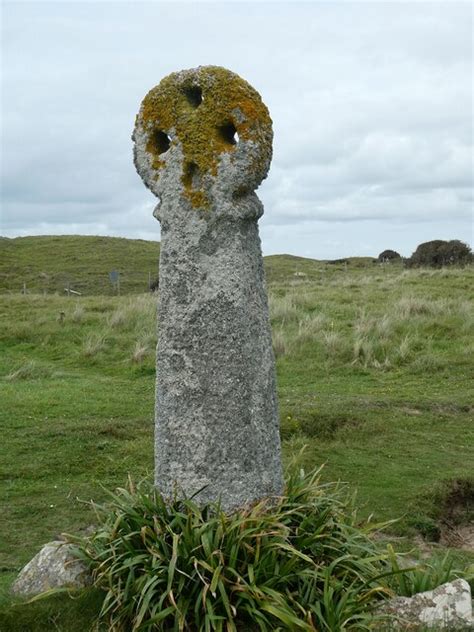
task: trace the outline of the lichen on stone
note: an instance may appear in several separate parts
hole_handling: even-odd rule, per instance
[[[218,176],[220,167],[223,163],[228,171],[234,164],[239,173],[235,180],[235,193],[241,194],[255,189],[267,175],[272,153],[272,124],[268,110],[256,90],[236,74],[218,66],[204,66],[170,74],[148,92],[143,101],[137,118],[134,135],[136,143],[135,152],[137,168],[147,184],[156,194],[161,195],[159,183],[162,172],[166,169],[168,156],[178,145],[182,155],[182,161],[180,177],[184,195],[194,208],[206,208],[209,204],[213,182]],[[221,161],[224,154],[229,154],[230,160]],[[146,170],[138,167],[146,160]],[[137,154],[140,150],[143,155],[137,161]]]

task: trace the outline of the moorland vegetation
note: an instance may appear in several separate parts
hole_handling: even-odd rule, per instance
[[[466,567],[474,561],[466,535],[472,523],[474,502],[472,396],[474,309],[473,267],[404,268],[402,262],[379,265],[362,258],[334,264],[287,256],[265,258],[277,369],[284,463],[288,463],[299,453],[299,466],[307,471],[324,464],[320,476],[322,484],[344,481],[348,493],[357,493],[358,521],[393,521],[384,538],[417,559],[429,550],[432,565]],[[88,500],[105,501],[108,489],[125,486],[129,472],[136,480],[148,477],[153,469],[154,358],[156,297],[145,291],[148,272],[157,261],[157,243],[89,238],[70,238],[77,259],[71,263],[67,244],[57,250],[61,261],[55,261],[51,244],[41,243],[37,256],[30,259],[35,237],[15,262],[13,251],[2,273],[0,388],[2,392],[0,462],[3,510],[0,515],[0,630],[88,630],[101,605],[101,595],[92,591],[73,601],[62,595],[21,607],[13,605],[7,592],[17,572],[43,544],[62,532],[77,533],[97,520]],[[58,270],[70,266],[88,272],[79,296],[67,296]],[[127,268],[123,268],[122,296],[115,296],[107,274],[127,261],[129,274],[140,273],[140,283],[126,284]],[[21,294],[22,278],[29,268],[31,293]],[[43,271],[49,282],[33,288],[33,281]],[[96,252],[99,239],[101,252],[87,261],[88,250]]]

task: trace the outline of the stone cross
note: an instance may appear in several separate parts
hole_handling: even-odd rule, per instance
[[[195,495],[199,503],[219,500],[226,512],[264,498],[282,494],[282,479],[275,374],[262,256],[257,222],[264,208],[254,191],[268,173],[272,151],[272,128],[268,110],[255,90],[239,76],[221,67],[205,66],[170,74],[148,93],[141,104],[133,134],[135,167],[146,185],[161,200],[153,213],[161,223],[159,284],[155,450],[155,485],[168,498],[176,494]]]

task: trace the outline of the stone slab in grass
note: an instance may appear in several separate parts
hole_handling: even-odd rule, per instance
[[[74,556],[72,545],[60,540],[55,540],[46,544],[39,552],[22,570],[12,586],[12,593],[17,596],[28,598],[54,589],[65,588],[77,589],[86,587],[91,584],[91,577],[86,566]]]
[[[462,579],[456,580],[439,586],[433,590],[417,594],[412,597],[397,597],[386,603],[380,611],[394,616],[398,623],[393,625],[393,629],[410,630],[418,629],[421,625],[427,628],[433,627],[439,629],[455,627],[461,629],[473,629],[471,592],[468,582]]]

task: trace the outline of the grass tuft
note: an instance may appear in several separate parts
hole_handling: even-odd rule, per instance
[[[106,343],[105,335],[102,333],[93,333],[88,335],[85,339],[83,343],[82,352],[85,358],[92,358],[105,349]]]
[[[76,305],[71,315],[71,319],[74,323],[79,324],[83,322],[85,315],[85,310],[83,306],[78,304],[79,305]]]
[[[288,343],[287,338],[284,333],[282,329],[278,329],[274,328],[272,332],[272,338],[273,350],[276,358],[283,356],[287,353],[288,347]]]
[[[5,380],[12,382],[23,380],[28,380],[46,378],[51,377],[52,373],[49,367],[40,366],[36,361],[28,361],[9,373],[9,374],[5,376]]]
[[[145,342],[141,340],[137,340],[134,347],[131,358],[132,362],[137,364],[141,364],[144,360],[150,353],[150,349],[149,345]]]

